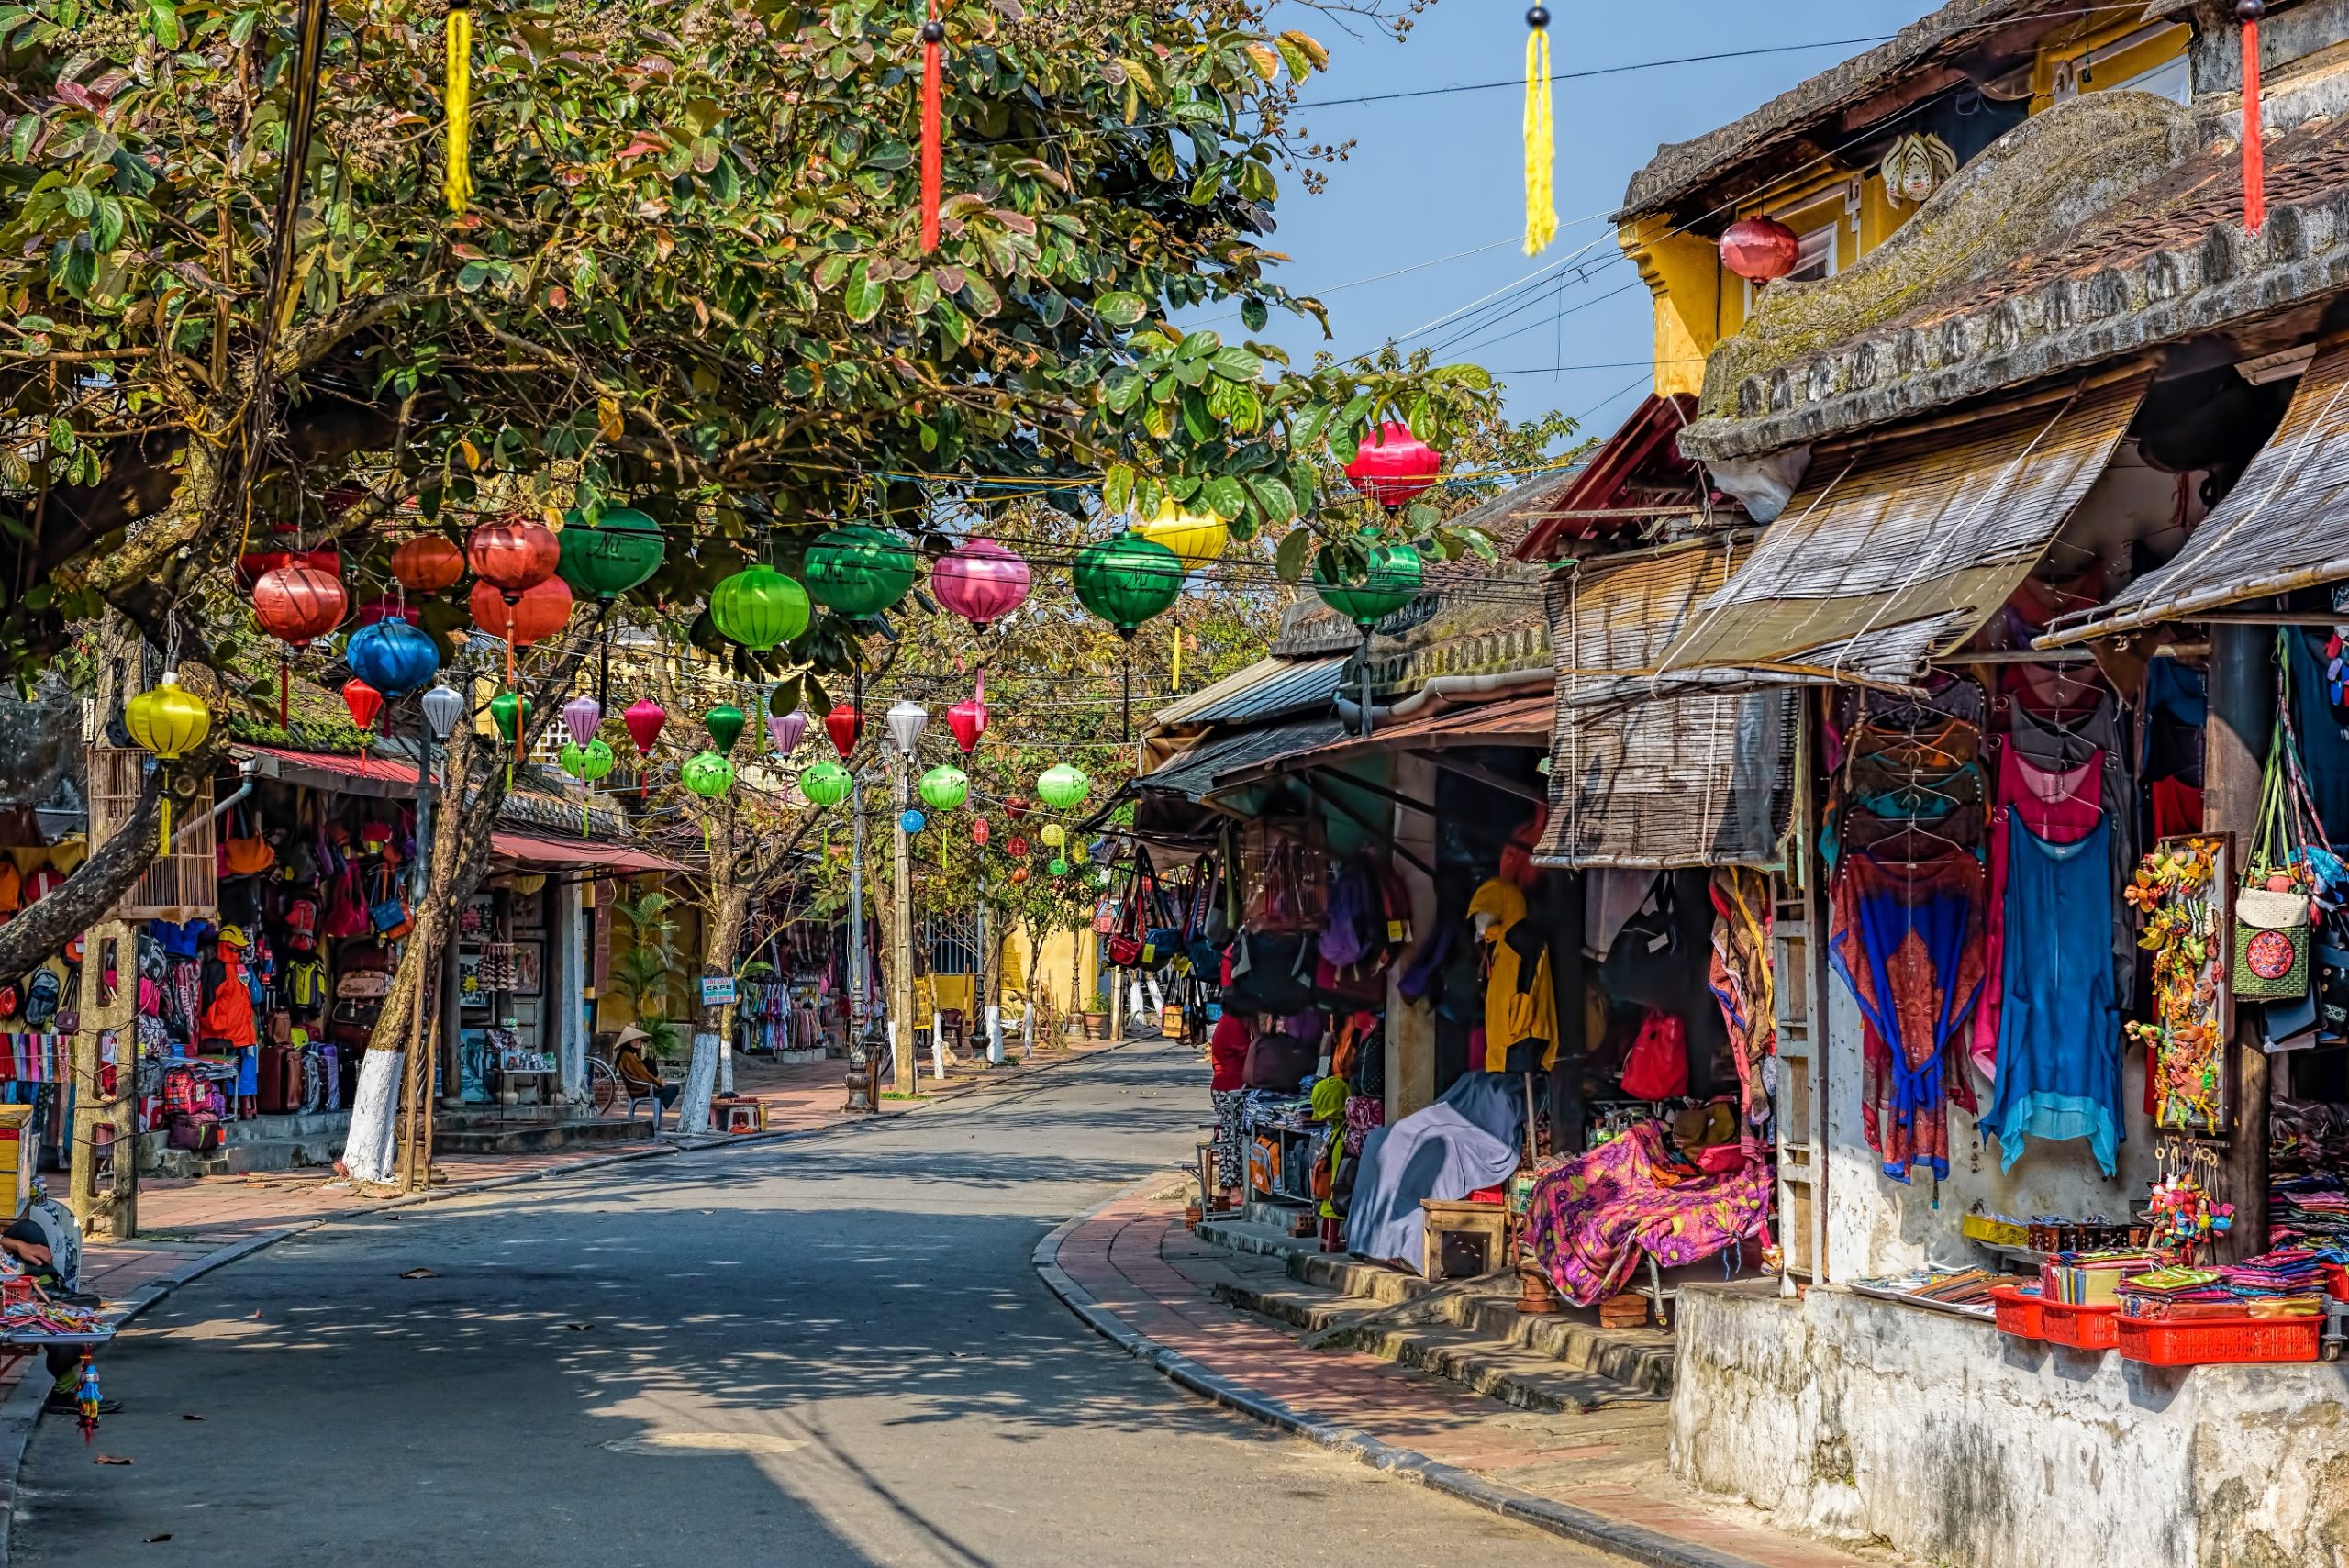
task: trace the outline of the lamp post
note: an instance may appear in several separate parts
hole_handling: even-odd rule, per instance
[[[435,777],[440,753],[462,713],[465,702],[458,690],[438,683],[419,695],[419,755],[417,790],[417,851],[412,874],[413,906],[420,915],[429,896],[434,831]],[[413,1192],[429,1184],[430,1151],[430,1092],[433,1074],[423,1013],[425,984],[419,974],[412,1006],[409,1045],[405,1064],[402,1098],[407,1111],[406,1132],[400,1166],[403,1186]],[[440,1003],[444,1010],[451,1000],[444,965]],[[444,951],[452,951],[445,931],[440,934]]]
[[[921,705],[907,699],[892,706],[885,718],[892,743],[895,806],[891,973],[889,1009],[894,1071],[900,1093],[911,1094],[918,1086],[918,1060],[913,1042],[913,1003],[910,841],[904,821],[910,806],[911,765],[930,717]]]

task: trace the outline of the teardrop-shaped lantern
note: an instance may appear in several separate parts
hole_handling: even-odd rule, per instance
[[[583,746],[595,737],[600,726],[602,714],[601,706],[596,698],[583,694],[575,696],[564,705],[561,715],[567,733],[573,741]]]
[[[989,717],[987,706],[983,700],[974,697],[952,704],[947,711],[948,727],[961,751],[966,755],[971,754],[985,731]]]
[[[667,715],[660,704],[648,697],[640,699],[623,712],[622,719],[640,756],[649,756],[666,721]]]
[[[1355,458],[1343,470],[1355,489],[1376,504],[1390,510],[1407,504],[1431,487],[1442,469],[1442,456],[1413,434],[1406,422],[1385,420],[1360,442]]]
[[[852,753],[861,737],[862,713],[853,704],[843,702],[835,706],[825,717],[825,728],[839,757],[845,760]]]
[[[781,757],[787,760],[796,754],[804,740],[809,719],[805,712],[796,710],[788,714],[770,714],[765,722],[774,751]]]
[[[992,539],[970,539],[941,558],[931,567],[930,595],[951,613],[967,620],[981,631],[1012,613],[1027,599],[1032,588],[1032,574],[1027,561]]]
[[[705,717],[705,725],[717,749],[723,752],[730,754],[747,725],[747,717],[741,709],[730,704],[720,704],[711,708]]]
[[[384,695],[365,680],[355,677],[342,685],[341,695],[355,727],[363,732],[372,732],[384,706]]]
[[[527,728],[531,704],[529,698],[507,690],[494,696],[489,705],[490,714],[498,734],[508,746],[518,746],[519,734]]]
[[[807,550],[806,557],[807,588],[816,602],[841,616],[862,617],[882,613],[898,604],[911,588],[918,564],[913,550],[902,538],[868,526],[853,525],[827,531]]]

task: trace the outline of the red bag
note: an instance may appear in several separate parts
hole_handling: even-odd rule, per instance
[[[1682,1096],[1687,1093],[1688,1065],[1684,1025],[1676,1016],[1650,1009],[1626,1057],[1621,1076],[1621,1091],[1627,1098],[1659,1102]]]
[[[358,868],[347,863],[329,889],[320,934],[331,939],[341,940],[370,934],[373,929]]]

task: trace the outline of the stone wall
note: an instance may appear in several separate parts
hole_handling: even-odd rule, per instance
[[[2345,1568],[2349,1551],[2349,1366],[2327,1364],[2161,1369],[2008,1339],[1986,1325],[1818,1286],[1798,1301],[1720,1286],[1691,1286],[1682,1293],[1673,1410],[1672,1466],[1685,1480],[1758,1507],[1778,1527],[1844,1541],[1875,1541],[1924,1562],[1977,1568],[2082,1568],[2086,1564],[2159,1564],[2165,1568]]]

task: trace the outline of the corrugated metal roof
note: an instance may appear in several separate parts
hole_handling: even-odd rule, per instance
[[[1545,694],[1446,708],[1388,725],[1367,737],[1344,733],[1319,746],[1270,752],[1254,764],[1225,763],[1216,769],[1219,776],[1236,783],[1244,772],[1286,773],[1334,765],[1360,757],[1400,751],[1427,752],[1481,747],[1548,749],[1555,707],[1553,696]]]
[[[1319,747],[1344,736],[1344,726],[1335,718],[1312,718],[1243,730],[1205,741],[1165,766],[1136,781],[1141,789],[1181,795],[1195,800],[1213,791],[1218,777],[1290,752]]]
[[[1159,711],[1152,717],[1159,727],[1259,720],[1328,706],[1336,693],[1346,660],[1342,655],[1307,660],[1265,658]]]
[[[2140,578],[2101,607],[2064,617],[2038,646],[2048,647],[2120,632],[2306,585],[2349,578],[2349,343],[2321,353],[2302,377],[2281,425],[2217,507],[2195,528],[2188,543],[2169,562]]]
[[[1958,648],[2006,603],[2108,463],[2143,396],[2148,378],[2141,373],[1969,421],[1961,428],[1898,435],[1850,455],[1815,457],[1805,484],[1732,579],[1711,596],[1659,662],[1665,670],[1735,669],[1906,683],[1916,679],[1923,660]]]

